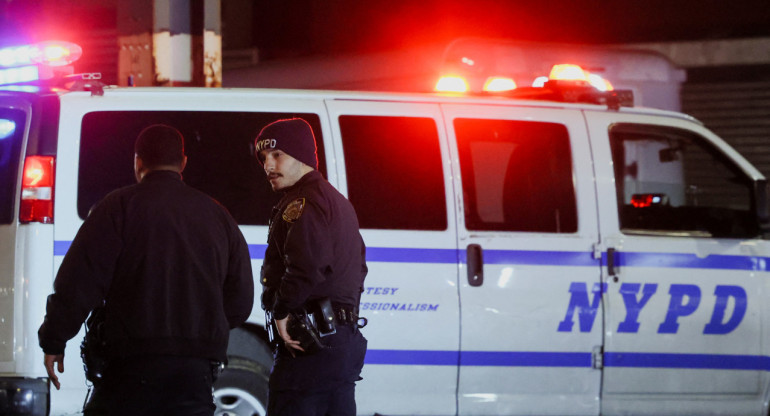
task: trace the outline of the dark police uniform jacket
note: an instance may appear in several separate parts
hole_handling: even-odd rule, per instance
[[[308,173],[287,190],[273,211],[261,278],[264,289],[262,298],[263,308],[271,310],[275,319],[283,319],[292,311],[302,307],[307,301],[329,297],[335,307],[357,308],[367,270],[365,259],[365,246],[362,239],[356,214],[350,202],[327,182],[319,172],[315,170]]]
[[[108,356],[119,357],[135,355],[170,355],[225,360],[229,331],[246,320],[253,307],[254,287],[248,248],[237,225],[225,208],[208,196],[184,184],[179,174],[171,171],[151,171],[139,183],[112,192],[96,205],[78,232],[62,263],[54,283],[54,293],[48,297],[46,318],[39,330],[39,342],[46,354],[62,354],[67,340],[76,335],[89,312],[105,302],[105,327]]]

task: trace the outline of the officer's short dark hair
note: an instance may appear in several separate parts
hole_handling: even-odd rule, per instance
[[[176,129],[170,126],[162,124],[154,124],[143,129],[139,134],[135,143],[135,152],[138,157],[141,158],[144,165],[149,168],[160,166],[181,166],[184,158],[184,140],[182,134]]]

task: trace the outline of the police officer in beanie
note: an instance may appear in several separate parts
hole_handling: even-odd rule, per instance
[[[134,169],[138,183],[111,192],[95,206],[79,230],[58,271],[54,284],[54,292],[48,299],[46,316],[39,330],[39,342],[45,354],[44,365],[54,386],[61,388],[54,366],[62,373],[65,343],[77,334],[89,312],[98,308],[103,315],[101,352],[106,363],[101,379],[94,380],[95,392],[84,414],[209,416],[214,414],[212,387],[217,362],[225,361],[230,329],[241,325],[249,316],[253,306],[254,288],[249,251],[243,236],[227,210],[207,195],[186,185],[180,175],[186,164],[182,134],[171,126],[153,125],[143,130],[136,139]]]
[[[336,415],[356,415],[355,384],[360,378],[367,342],[359,330],[358,307],[366,273],[365,248],[354,209],[348,200],[329,184],[317,170],[316,144],[310,125],[301,118],[277,120],[262,129],[255,142],[256,154],[274,191],[284,194],[273,210],[261,278],[263,286],[262,305],[271,317],[279,336],[274,365],[269,382],[268,416]],[[302,339],[307,334],[291,331],[306,313],[314,316],[316,325],[331,322],[333,329],[321,329],[315,343],[306,344]]]

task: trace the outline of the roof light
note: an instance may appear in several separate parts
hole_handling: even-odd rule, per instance
[[[463,77],[457,76],[444,76],[439,79],[436,85],[435,90],[441,92],[467,92],[469,88],[468,84]]]
[[[558,64],[553,66],[548,79],[554,80],[569,81],[588,81],[588,77],[586,73],[580,66],[571,64]]]
[[[58,41],[47,41],[29,45],[10,47],[0,49],[0,67],[18,67],[39,64],[53,66],[59,66],[68,65],[74,62],[82,56],[82,48],[78,45],[70,42]]]
[[[71,64],[80,58],[82,54],[82,48],[78,45],[70,42],[54,41],[47,41],[34,45],[36,52],[32,57],[32,61],[36,63],[52,66],[62,66]]]
[[[532,84],[532,87],[539,88],[540,88],[544,87],[545,83],[549,81],[549,78],[545,76],[540,76],[535,79]]]
[[[603,92],[610,91],[614,90],[614,88],[610,82],[604,78],[599,75],[595,74],[588,74],[588,83],[598,90]]]
[[[16,123],[12,120],[4,119],[0,119],[0,141],[7,138],[12,136],[16,129]]]
[[[0,69],[0,85],[35,81],[39,79],[39,70],[37,66],[24,66],[20,67]]]
[[[22,181],[22,192],[19,218],[20,222],[32,222],[53,223],[54,160],[56,159],[52,156],[27,156],[25,160]]]
[[[497,92],[510,91],[516,89],[517,85],[513,79],[506,77],[489,77],[483,86],[483,90],[489,92]]]
[[[32,46],[19,46],[15,47],[0,48],[0,67],[11,67],[23,65],[28,65],[32,64],[31,56],[34,54]]]

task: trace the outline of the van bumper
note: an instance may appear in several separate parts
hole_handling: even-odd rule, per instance
[[[0,415],[17,416],[47,416],[50,406],[49,386],[47,378],[0,377]]]

